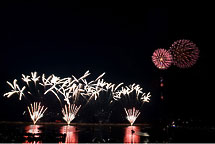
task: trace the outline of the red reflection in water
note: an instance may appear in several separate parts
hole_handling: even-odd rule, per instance
[[[42,126],[38,125],[28,125],[30,126],[26,126],[25,129],[26,133],[36,134],[41,133],[41,130],[39,128]]]
[[[76,127],[75,126],[71,126],[67,125],[69,126],[62,126],[60,130],[61,135],[62,134],[66,134],[66,138],[65,143],[78,143],[78,134],[76,130]]]
[[[125,128],[125,130],[124,143],[139,143],[140,141],[140,136],[136,134],[139,132],[140,132],[140,127],[136,126],[129,126]]]
[[[43,143],[39,141],[35,142],[37,141],[29,142],[27,141],[23,143],[24,144],[24,143],[31,144],[40,144]]]
[[[28,140],[34,138],[38,138],[41,136],[37,134],[43,133],[42,132],[39,128],[42,126],[38,125],[29,125],[25,127],[25,130],[27,134],[33,134],[31,135],[24,135],[24,138],[26,138],[26,141],[23,143],[34,144],[38,144],[43,142],[39,141],[35,141],[37,140],[31,141]]]

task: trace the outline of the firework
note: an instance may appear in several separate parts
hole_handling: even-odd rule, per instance
[[[98,78],[92,83],[91,83],[87,89],[88,96],[89,98],[87,104],[88,104],[87,106],[91,107],[93,110],[94,108],[93,115],[95,119],[96,120],[100,122],[108,122],[110,117],[112,113],[112,109],[115,104],[116,101],[119,101],[120,97],[117,93],[117,92],[119,88],[123,83],[118,84],[118,85],[110,83],[104,81],[104,79],[98,79]],[[98,77],[101,78],[101,77],[104,73]]]
[[[48,109],[46,107],[44,110],[44,106],[41,106],[41,102],[33,102],[35,103],[31,104],[31,101],[35,101],[35,97],[36,99],[41,98],[41,91],[40,91],[38,86],[35,85],[40,81],[40,76],[37,76],[37,72],[31,72],[31,76],[26,75],[22,74],[22,78],[21,78],[24,83],[24,87],[23,85],[22,88],[18,85],[18,80],[16,79],[11,83],[7,81],[7,83],[11,88],[12,89],[11,91],[4,94],[3,96],[5,96],[8,98],[9,98],[14,95],[18,95],[19,96],[19,100],[21,101],[23,96],[30,104],[30,106],[27,107],[31,118],[34,124],[42,117],[43,117],[44,112]],[[34,85],[33,89],[29,86],[31,86],[31,82],[33,82],[35,86]],[[33,97],[34,99],[32,99]]]
[[[24,85],[21,89],[17,83],[18,81],[16,78],[13,82],[13,84],[7,81],[7,83],[12,89],[11,91],[4,94],[4,96],[7,96],[7,98],[11,97],[11,96],[16,94],[19,95],[19,100],[22,100],[23,95],[27,100],[29,100],[27,95],[34,96],[34,97],[39,96],[43,93],[40,88],[41,87],[36,86],[39,81],[40,86],[41,85],[40,78],[40,76],[37,76],[37,72],[31,72],[31,76],[22,74],[22,78],[21,78],[24,83]],[[32,88],[31,86],[31,82],[33,82],[35,86],[35,87]],[[42,97],[38,97],[36,98],[40,98]]]
[[[120,96],[120,101],[126,113],[126,118],[130,123],[132,126],[138,116],[140,115],[140,111],[144,103],[149,102],[150,100],[151,95],[149,91],[146,95],[146,93],[143,93],[143,88],[140,87],[140,85],[134,83],[134,84],[128,86],[122,87],[120,88],[122,89],[117,91],[119,98]]]
[[[8,99],[10,97],[14,94],[18,94],[19,96],[19,100],[23,99],[22,98],[22,96],[24,96],[23,90],[24,91],[26,87],[24,86],[21,90],[20,88],[18,84],[17,85],[17,81],[16,78],[13,82],[13,84],[11,84],[11,83],[7,81],[7,82],[10,86],[12,89],[11,91],[4,94],[3,96],[7,96]]]
[[[62,109],[63,117],[63,119],[67,122],[68,126],[70,123],[75,117],[81,106],[81,104],[79,107],[74,104],[69,105],[71,104],[67,105],[65,105],[65,109]]]
[[[144,103],[145,102],[149,103],[151,95],[150,93],[151,92],[147,93],[147,96],[144,92],[141,98],[139,99]]]
[[[13,83],[7,82],[7,84],[13,89],[3,95],[8,98],[14,95],[19,95],[19,100],[21,100],[23,96],[30,102],[29,99],[36,101],[34,98],[43,98],[46,94],[51,93],[57,98],[61,105],[63,115],[63,119],[69,124],[75,117],[81,106],[86,105],[89,103],[96,109],[95,116],[99,113],[107,114],[111,113],[111,108],[115,103],[117,101],[121,101],[121,98],[129,100],[126,102],[134,104],[133,105],[135,108],[137,103],[132,103],[135,101],[142,104],[149,101],[150,93],[147,94],[143,93],[142,89],[138,84],[134,84],[127,86],[123,86],[123,83],[118,84],[109,83],[104,80],[103,77],[106,73],[103,73],[94,80],[88,82],[86,78],[91,74],[87,71],[79,78],[74,76],[63,78],[57,76],[53,74],[46,77],[44,73],[40,76],[35,72],[31,72],[30,75],[26,75],[22,74],[22,78],[21,78],[25,85],[21,88],[18,86],[16,78]],[[35,103],[28,108],[32,121],[36,123],[38,119],[42,117],[44,112],[44,107],[39,106],[42,103]],[[29,86],[34,86],[33,88]],[[39,117],[39,113],[41,114]],[[41,99],[38,100],[41,101]]]
[[[149,91],[146,95],[146,93],[143,93],[143,88],[140,87],[140,85],[134,83],[134,84],[128,86],[122,87],[121,86],[121,90],[119,90],[116,92],[121,101],[122,101],[123,107],[133,107],[133,106],[137,107],[137,106],[141,108],[142,106],[145,102],[149,102],[151,95]]]
[[[125,111],[127,116],[126,115],[126,119],[130,122],[131,126],[132,126],[134,122],[135,122],[137,118],[140,114],[140,111],[135,109],[135,107],[131,108],[133,109],[128,109],[124,108]]]
[[[23,73],[22,75],[22,80],[27,83],[28,87],[29,85],[30,80],[31,82],[30,76],[27,75],[26,77]]]
[[[42,118],[44,113],[47,109],[46,107],[44,110],[44,106],[41,106],[41,102],[37,103],[39,102],[34,102],[32,106],[32,103],[31,105],[27,107],[31,118],[34,124],[36,124],[37,121],[41,118]]]
[[[183,40],[178,40],[174,42],[170,48],[170,51],[173,57],[173,64],[180,68],[186,68],[190,67],[194,65],[198,59],[199,55],[199,50],[195,43],[189,40],[181,39]]]
[[[36,87],[36,82],[39,81],[40,76],[37,77],[37,72],[31,72],[31,74],[32,78],[31,78],[35,85]]]
[[[54,94],[56,96],[60,103],[63,108],[63,104],[65,101],[67,105],[63,109],[63,118],[68,124],[75,118],[75,114],[74,113],[75,107],[72,106],[71,103],[78,105],[87,104],[93,100],[95,100],[96,101],[100,95],[101,91],[105,91],[104,87],[106,86],[106,82],[102,79],[101,79],[105,73],[102,74],[93,81],[87,82],[86,78],[90,75],[89,71],[86,71],[83,76],[79,77],[81,78],[76,78],[73,74],[72,77],[65,78],[61,78],[54,75],[51,76],[46,79],[45,75],[42,76],[42,81],[41,85],[47,88],[44,94],[46,94],[50,92]],[[77,111],[78,112],[79,108]],[[71,112],[68,111],[70,110]]]
[[[152,56],[152,60],[156,67],[160,69],[164,69],[162,70],[166,69],[171,66],[172,60],[172,56],[170,52],[164,49],[159,49],[155,50]]]
[[[81,98],[82,97],[84,99],[88,99],[85,97],[90,95],[89,90],[92,86],[89,85],[85,78],[90,74],[88,70],[84,75],[79,78],[76,78],[76,77],[72,75],[72,77],[64,78],[57,77],[54,75],[52,75],[51,79],[50,77],[46,79],[47,78],[43,77],[43,81],[45,81],[41,84],[45,86],[49,86],[49,87],[45,92],[44,94],[48,94],[46,93],[51,92],[55,95],[62,105],[62,97],[64,102],[65,101],[69,106],[71,100],[73,104],[74,103],[77,103]],[[97,93],[96,93],[97,91],[93,93],[96,98]],[[92,92],[91,89],[90,91]]]

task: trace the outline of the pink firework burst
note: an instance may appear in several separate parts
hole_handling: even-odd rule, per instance
[[[152,60],[156,67],[160,69],[166,69],[170,66],[171,66],[172,61],[172,57],[171,53],[167,50],[163,49],[159,49],[155,50],[152,56]]]
[[[190,67],[194,65],[198,59],[199,55],[199,50],[197,46],[192,41],[183,39],[182,40],[178,40],[174,42],[170,48],[170,51],[173,57],[173,64],[180,68],[186,68]]]

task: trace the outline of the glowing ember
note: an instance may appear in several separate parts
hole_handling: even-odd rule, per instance
[[[44,113],[47,109],[46,107],[45,110],[43,105],[42,107],[40,101],[39,103],[35,102],[34,101],[33,105],[31,104],[29,108],[29,106],[27,107],[31,118],[34,124],[36,124],[37,121],[41,118],[42,118]]]
[[[170,48],[170,51],[173,57],[173,64],[180,68],[186,68],[190,67],[194,65],[198,59],[199,55],[199,50],[197,46],[192,41],[183,39],[182,40],[178,40],[174,42]]]
[[[152,56],[152,60],[156,67],[160,69],[164,69],[162,70],[166,69],[171,66],[172,60],[172,56],[170,52],[164,49],[159,49],[155,50]]]
[[[140,114],[139,110],[136,110],[134,106],[133,109],[128,109],[124,108],[125,111],[127,116],[126,117],[128,121],[129,121],[132,126],[133,124],[137,118]]]
[[[68,126],[70,123],[75,117],[81,106],[81,105],[78,107],[74,104],[69,105],[71,104],[67,105],[65,105],[65,109],[62,109],[62,112],[64,117],[62,118],[67,122]]]

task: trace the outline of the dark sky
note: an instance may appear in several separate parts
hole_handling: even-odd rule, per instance
[[[67,77],[72,75],[81,76],[87,69],[92,73],[91,78],[95,78],[101,73],[106,72],[105,79],[110,82],[117,83],[122,81],[127,84],[134,83],[139,83],[147,91],[151,91],[153,97],[148,112],[151,116],[158,111],[157,104],[159,100],[159,82],[161,71],[156,68],[152,62],[151,57],[152,53],[158,48],[163,48],[168,49],[171,44],[176,40],[181,39],[189,39],[196,43],[200,50],[200,58],[194,66],[188,69],[180,69],[172,65],[168,70],[162,71],[164,77],[165,93],[168,98],[168,108],[172,114],[178,115],[183,114],[201,117],[206,116],[209,120],[211,109],[211,97],[208,91],[209,87],[208,80],[209,78],[208,73],[207,50],[208,52],[206,29],[209,22],[207,15],[208,11],[202,10],[195,6],[171,7],[160,7],[143,5],[137,2],[123,3],[90,3],[70,3],[40,2],[36,1],[26,2],[12,2],[1,5],[0,10],[1,16],[0,49],[1,47],[0,60],[1,71],[0,88],[1,95],[9,90],[6,84],[7,80],[12,80],[15,78],[20,78],[22,73],[27,74],[33,71],[44,73],[48,75],[53,73],[62,77]],[[8,116],[6,108],[13,112],[9,99],[0,98],[1,111]]]

